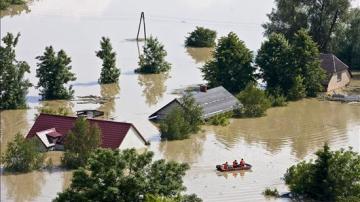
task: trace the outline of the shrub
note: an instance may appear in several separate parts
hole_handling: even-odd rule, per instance
[[[233,113],[231,112],[227,112],[229,113],[224,113],[216,115],[212,117],[208,120],[207,121],[208,124],[218,126],[218,125],[225,126],[229,124],[230,123],[229,119],[233,116]]]
[[[247,85],[247,86],[244,90],[237,95],[237,97],[240,101],[243,106],[238,110],[236,112],[238,116],[243,117],[259,117],[264,115],[266,111],[271,105],[271,103],[265,92],[265,91],[262,90],[257,88],[254,83],[251,83]]]
[[[16,172],[25,172],[33,170],[38,169],[42,166],[44,159],[44,155],[40,151],[38,142],[35,138],[29,139],[24,138],[21,134],[18,133],[13,141],[8,143],[7,149],[1,160],[4,165],[5,170]]]
[[[338,151],[330,151],[330,148],[326,145],[324,145],[323,149],[316,152],[317,160],[307,162],[303,161],[289,168],[285,175],[285,182],[289,187],[290,189],[295,195],[322,201],[335,201],[339,199],[347,201],[346,199],[355,199],[360,198],[360,155],[352,150],[346,151],[342,149]]]
[[[66,137],[64,145],[65,152],[62,161],[63,166],[67,168],[77,168],[81,166],[84,166],[91,153],[96,149],[97,149],[100,144],[100,134],[101,132],[98,126],[92,125],[83,117],[79,117],[76,121],[73,129],[69,133]]]
[[[171,67],[171,64],[164,60],[167,54],[165,50],[163,45],[159,42],[157,38],[153,38],[152,36],[148,39],[147,39],[145,44],[143,47],[143,52],[144,52],[140,57],[139,63],[138,63],[140,67],[139,68],[135,70],[135,72],[140,73],[157,73],[164,72],[168,71]]]
[[[306,90],[304,85],[304,81],[303,77],[299,76],[296,76],[293,81],[293,84],[291,88],[289,89],[288,96],[287,96],[289,100],[298,100],[305,97],[306,95]]]
[[[189,33],[189,35],[190,36],[186,37],[185,44],[186,47],[211,47],[215,46],[216,33],[217,32],[203,27],[196,27],[196,28],[193,32]]]
[[[287,100],[285,96],[281,93],[280,89],[275,89],[271,91],[268,91],[266,92],[269,99],[271,103],[271,106],[276,107],[280,106],[284,106],[288,103],[286,103]]]
[[[202,123],[202,118],[201,120],[202,113],[202,109],[195,101],[191,94],[185,94],[180,100],[181,106],[176,108],[172,110],[160,124],[161,139],[173,140],[177,140],[184,139],[188,138],[190,133],[197,133],[199,130]]]
[[[266,188],[264,192],[262,193],[266,196],[279,197],[279,193],[277,189],[276,188],[272,189],[270,188]]]

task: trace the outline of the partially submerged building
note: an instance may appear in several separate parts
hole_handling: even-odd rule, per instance
[[[39,138],[43,145],[45,150],[62,150],[64,141],[66,136],[69,132],[74,126],[77,117],[64,116],[44,114],[40,114],[32,127],[26,137],[29,138]],[[129,123],[95,119],[86,119],[92,124],[96,124],[100,128],[101,132],[101,148],[122,149],[133,148],[140,149],[146,147],[147,143],[145,139],[133,124]]]
[[[321,53],[320,56],[321,66],[325,71],[327,75],[327,79],[323,82],[325,89],[328,92],[341,88],[342,88],[349,84],[351,79],[351,74],[349,70],[349,67],[345,64],[333,54],[325,54]]]
[[[202,107],[202,119],[208,119],[216,115],[232,111],[237,108],[241,106],[241,105],[237,98],[235,97],[223,87],[221,86],[207,90],[207,88],[202,86],[200,92],[196,92],[192,94],[197,104]],[[161,120],[165,118],[171,111],[177,107],[182,107],[181,99],[176,98],[170,102],[156,112],[149,116],[149,119],[154,120]]]

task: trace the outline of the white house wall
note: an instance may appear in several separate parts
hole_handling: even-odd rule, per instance
[[[131,148],[140,149],[146,147],[145,143],[140,136],[140,134],[132,127],[131,127],[126,135],[124,139],[119,147],[119,149],[124,150],[122,149],[127,149]]]
[[[338,81],[337,78],[337,73],[334,73],[331,78],[328,84],[327,90],[328,92],[341,88],[345,87],[348,83],[349,84],[351,78],[350,74],[348,70],[345,70],[341,72],[341,81]]]

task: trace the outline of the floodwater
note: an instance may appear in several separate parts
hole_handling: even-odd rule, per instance
[[[158,131],[154,125],[147,120],[148,116],[175,97],[174,90],[203,82],[199,68],[211,57],[212,49],[186,49],[183,45],[185,36],[197,26],[204,26],[217,30],[219,38],[233,30],[254,53],[260,47],[263,31],[260,25],[266,20],[265,14],[270,12],[274,2],[261,0],[247,1],[231,0],[217,1],[213,0],[137,1],[93,0],[40,0],[30,1],[29,5],[4,16],[1,20],[1,36],[8,32],[21,32],[21,36],[17,49],[18,58],[27,61],[31,66],[31,74],[26,76],[36,85],[36,62],[35,57],[43,53],[45,46],[53,45],[56,50],[63,49],[72,57],[72,68],[78,79],[73,84],[76,96],[93,95],[111,97],[111,101],[103,104],[80,104],[76,101],[62,101],[40,102],[37,89],[30,88],[28,99],[29,110],[11,110],[1,112],[1,152],[5,151],[7,143],[19,132],[25,134],[33,124],[35,116],[43,108],[65,108],[72,112],[82,109],[97,109],[105,111],[105,117],[120,121],[133,122],[151,144],[149,150],[154,151],[156,157],[187,162],[192,166],[184,179],[188,193],[195,193],[207,201],[270,201],[260,193],[267,187],[276,187],[281,191],[286,191],[282,177],[287,168],[298,161],[311,158],[313,153],[327,141],[334,149],[351,146],[360,152],[360,106],[355,104],[345,104],[309,99],[291,103],[287,106],[268,110],[267,116],[261,118],[231,120],[231,124],[225,127],[204,126],[202,131],[185,141],[161,142]],[[51,201],[57,193],[68,187],[71,179],[71,173],[56,168],[51,171],[39,171],[19,175],[1,174],[1,201]],[[134,41],[141,11],[145,12],[147,33],[159,38],[168,52],[167,60],[173,65],[170,73],[157,75],[141,75],[133,73],[138,61],[138,45]],[[100,74],[101,61],[95,57],[95,52],[99,47],[99,41],[102,36],[110,37],[114,48],[117,53],[117,63],[122,72],[119,84],[98,85],[97,80]],[[253,165],[252,171],[223,174],[215,172],[215,165],[222,162],[242,158]],[[60,154],[55,152],[46,155],[59,165]]]

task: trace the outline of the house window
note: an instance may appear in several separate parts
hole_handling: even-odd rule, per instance
[[[338,73],[337,74],[337,82],[340,82],[342,79],[342,73],[340,72]]]

